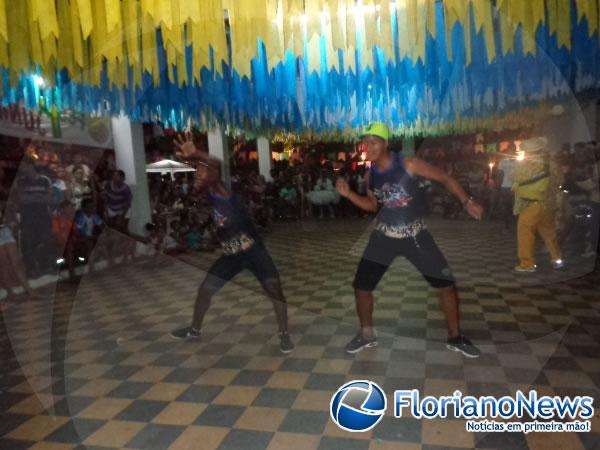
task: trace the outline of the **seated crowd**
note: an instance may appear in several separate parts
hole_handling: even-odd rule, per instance
[[[212,231],[207,198],[193,191],[193,174],[179,173],[174,176],[149,174],[149,189],[152,218],[140,235],[131,233],[129,227],[132,193],[121,170],[117,170],[113,152],[72,151],[67,148],[52,151],[40,146],[23,144],[20,159],[12,174],[5,164],[0,167],[0,287],[20,286],[29,293],[28,280],[66,268],[71,278],[75,278],[77,265],[87,265],[91,271],[99,258],[111,265],[119,261],[133,260],[138,255],[161,253],[173,255],[188,252],[214,251],[219,245]],[[232,166],[232,190],[242,199],[260,232],[267,231],[270,223],[308,218],[365,217],[364,213],[340,196],[335,189],[336,178],[343,177],[358,194],[366,195],[368,164],[356,160],[331,162],[299,159],[292,161],[274,161],[269,182],[259,174],[256,160]],[[459,181],[465,191],[483,205],[488,219],[502,220],[508,228],[514,226],[512,176],[517,159],[516,145],[512,144],[502,152],[451,151],[440,148],[418,150],[417,156],[446,171]],[[556,217],[561,244],[573,236],[591,234],[600,216],[600,189],[598,184],[600,146],[593,142],[566,146],[550,155],[551,166],[561,178],[562,189],[557,194],[560,206]],[[451,219],[465,217],[461,205],[438,186],[424,181],[421,185],[428,213]],[[596,251],[586,244],[580,251],[584,254]]]

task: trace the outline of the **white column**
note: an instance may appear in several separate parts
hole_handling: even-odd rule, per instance
[[[414,156],[415,154],[415,138],[413,137],[405,137],[402,141],[402,152],[403,156]]]
[[[222,177],[225,185],[229,188],[231,187],[231,180],[230,163],[228,143],[227,138],[221,128],[218,127],[208,132],[208,145],[209,155],[214,158],[219,159],[222,163],[221,167],[222,169]]]
[[[148,181],[146,171],[146,160],[144,143],[143,128],[142,123],[132,123],[127,116],[112,117],[112,126],[115,154],[115,160],[117,168],[124,171],[126,178],[126,182],[129,186],[133,195],[130,224],[129,229],[134,233],[142,234],[145,224],[151,221],[151,212]]]
[[[259,171],[260,175],[264,176],[267,182],[272,181],[271,175],[272,163],[272,155],[269,141],[266,137],[261,137],[257,139],[257,151],[258,155]]]

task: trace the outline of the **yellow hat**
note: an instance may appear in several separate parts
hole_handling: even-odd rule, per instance
[[[386,141],[388,141],[390,137],[390,132],[388,126],[385,124],[380,122],[376,122],[369,125],[363,133],[361,133],[360,138],[363,138],[367,136],[375,136],[380,138]]]

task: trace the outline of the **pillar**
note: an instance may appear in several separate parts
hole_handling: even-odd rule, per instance
[[[264,177],[267,182],[272,181],[271,175],[272,163],[272,154],[269,141],[266,137],[261,137],[257,139],[257,148],[259,168],[259,173]]]
[[[214,158],[221,160],[221,171],[224,184],[229,188],[231,188],[231,179],[230,162],[228,142],[227,138],[223,131],[220,127],[213,129],[208,132],[208,145],[209,155]]]
[[[133,194],[131,216],[129,228],[131,232],[138,234],[143,232],[145,224],[151,221],[151,211],[148,182],[146,170],[146,159],[144,142],[143,127],[141,123],[133,123],[127,116],[112,117],[112,130],[115,154],[115,160],[117,168],[124,171],[126,178],[126,182],[129,186]]]

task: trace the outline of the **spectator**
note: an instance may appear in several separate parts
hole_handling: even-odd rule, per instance
[[[83,200],[86,199],[94,199],[95,191],[91,184],[91,178],[85,176],[84,166],[74,166],[72,170],[72,174],[70,182],[68,186],[70,194],[71,201],[75,210],[81,209]]]
[[[54,265],[55,257],[51,229],[51,215],[50,211],[52,200],[51,183],[50,179],[39,174],[36,167],[30,159],[24,159],[21,164],[21,176],[17,182],[18,201],[20,217],[20,233],[21,249],[29,275],[35,277],[50,273]]]
[[[185,231],[182,227],[179,221],[172,221],[170,224],[170,233],[165,234],[163,241],[163,250],[166,254],[173,255],[183,253],[187,251],[187,247],[185,237]]]
[[[54,163],[49,166],[50,172],[50,176],[52,183],[52,212],[58,211],[62,206],[63,202],[70,197],[70,193],[68,189],[67,178],[67,172],[59,163]]]
[[[581,256],[586,257],[592,257],[596,255],[598,244],[598,235],[600,227],[600,191],[597,156],[594,148],[586,146],[580,154],[576,155],[578,158],[577,166],[581,168],[581,174],[576,181],[576,185],[585,192],[586,198],[586,208],[590,211],[585,213],[585,218],[589,218],[587,225],[582,231],[581,235],[585,236],[585,246]]]
[[[300,217],[312,217],[312,208],[310,203],[307,197],[308,192],[310,192],[312,184],[310,172],[304,168],[297,173],[295,180],[295,184],[298,190],[300,201]]]
[[[18,249],[16,240],[13,233],[13,229],[16,225],[16,218],[10,216],[6,212],[4,203],[0,203],[0,287],[6,290],[8,298],[14,296],[13,290],[16,285],[22,287],[25,293],[30,296],[34,295],[26,275],[21,256]]]
[[[104,227],[104,222],[100,216],[95,212],[95,205],[91,199],[85,199],[82,203],[82,208],[76,212],[74,220],[75,232],[75,239],[73,243],[74,255],[87,261],[91,272],[94,268],[94,262],[98,253],[103,252],[110,261],[109,255],[105,245],[97,246],[98,239]]]
[[[125,182],[125,173],[121,170],[113,171],[111,180],[105,183],[104,194],[106,216],[108,225],[126,234],[128,231],[129,214],[132,201],[132,194],[130,188]]]
[[[52,230],[57,249],[56,254],[63,257],[57,259],[58,265],[66,264],[69,272],[69,276],[72,281],[75,277],[74,267],[75,263],[73,251],[74,225],[74,218],[75,212],[70,201],[65,200],[57,210],[52,218]]]
[[[281,201],[281,210],[284,218],[290,219],[291,218],[298,218],[298,210],[297,206],[298,202],[298,195],[296,190],[292,184],[290,180],[286,180],[283,186],[279,192],[279,197]]]
[[[336,192],[331,180],[324,171],[321,171],[321,175],[316,181],[313,191],[308,194],[309,201],[314,205],[319,206],[320,210],[319,218],[324,218],[324,207],[328,207],[330,218],[335,218],[335,215],[333,205],[338,203],[340,198],[338,193]]]
[[[92,172],[89,166],[86,164],[84,162],[82,154],[76,152],[73,156],[72,164],[71,164],[65,168],[68,174],[72,175],[76,168],[80,167],[83,171],[83,180],[87,182],[91,179]]]
[[[197,251],[201,250],[202,244],[202,231],[200,227],[197,223],[193,223],[189,228],[185,236],[185,241],[188,248],[192,250]]]
[[[506,156],[499,162],[500,180],[500,190],[497,210],[499,217],[503,222],[506,230],[510,229],[513,222],[512,217],[514,216],[513,212],[514,200],[514,194],[512,190],[514,172],[517,163],[516,158],[516,147],[514,143],[511,143],[506,153]]]

